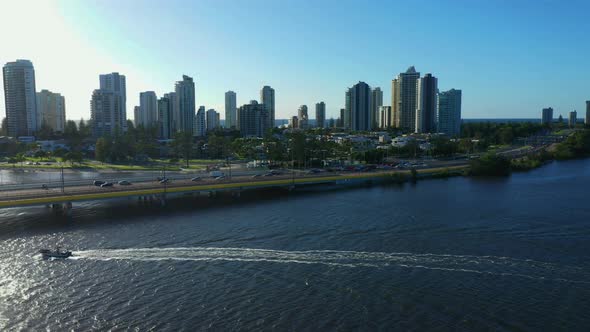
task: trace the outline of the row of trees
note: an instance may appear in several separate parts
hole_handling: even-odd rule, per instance
[[[139,156],[142,156],[155,158],[159,156],[159,148],[157,142],[157,128],[145,128],[141,126],[136,128],[131,121],[127,121],[127,131],[123,132],[117,127],[113,134],[101,137],[96,141],[95,148],[95,159],[102,162],[113,162],[118,163],[133,160]]]
[[[526,137],[542,133],[548,129],[545,125],[541,124],[527,122],[521,123],[504,123],[482,122],[478,122],[476,123],[463,123],[461,129],[461,136],[464,138],[468,138],[482,140],[490,144],[510,144],[518,137]]]
[[[563,142],[557,145],[554,152],[553,152],[556,159],[568,159],[584,157],[590,156],[590,129],[585,129],[587,130],[578,131],[571,135]]]

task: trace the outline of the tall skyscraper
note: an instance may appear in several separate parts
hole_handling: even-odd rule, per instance
[[[298,109],[298,128],[304,129],[308,129],[308,124],[309,126],[308,119],[309,121],[308,114],[308,109],[307,105],[301,105]]]
[[[551,124],[553,120],[553,109],[550,107],[546,108],[543,108],[542,111],[542,123],[545,124]]]
[[[371,118],[372,120],[371,127],[374,128],[378,127],[379,117],[379,107],[383,106],[383,93],[380,87],[375,87],[371,92]]]
[[[122,99],[120,95],[108,90],[98,89],[93,91],[91,102],[91,115],[93,134],[96,137],[101,137],[107,135],[113,135],[117,131],[121,132],[124,130],[126,122],[126,118],[123,110]]]
[[[291,120],[290,118],[288,126],[292,128],[299,128],[299,121],[297,116],[292,116]]]
[[[414,66],[410,66],[405,73],[400,73],[396,79],[392,80],[392,97],[393,127],[400,128],[414,132],[416,123],[416,112],[418,100],[418,84],[420,76],[420,73],[415,70]]]
[[[134,106],[134,112],[133,110],[134,118],[134,126],[137,127],[141,124],[142,120],[141,117],[140,106]]]
[[[349,89],[347,95],[347,103],[349,107],[350,121],[350,129],[356,131],[365,131],[372,130],[372,125],[373,121],[371,111],[371,88],[366,82],[359,82]]]
[[[33,64],[28,60],[19,60],[12,62],[8,62],[3,67],[3,77],[8,136],[14,137],[25,136],[32,136],[37,128],[37,112],[36,97],[35,74]]]
[[[342,124],[343,124],[343,128],[348,129],[352,128],[351,127],[351,89],[347,89],[345,93],[345,106],[343,114],[341,114]]]
[[[392,111],[391,106],[380,106],[379,109],[378,127],[384,129],[390,127],[392,122]]]
[[[590,101],[586,101],[586,108],[585,121],[585,125],[590,125]]]
[[[415,130],[416,133],[431,133],[436,131],[436,120],[437,98],[438,87],[437,84],[437,78],[428,73],[423,77],[419,79],[418,90],[418,103],[416,111]]]
[[[120,99],[116,103],[118,108],[117,113],[117,119],[122,118],[122,123],[117,123],[121,131],[126,131],[126,121],[127,117],[126,108],[126,77],[115,72],[108,74],[103,74],[99,76],[100,84],[100,89],[104,92],[109,92],[114,94],[114,98]]]
[[[194,118],[194,132],[193,136],[199,137],[203,137],[206,136],[207,128],[205,106],[200,106]]]
[[[341,108],[340,111],[340,115],[338,120],[337,127],[343,128],[344,126],[344,119],[346,110],[345,108]],[[348,95],[348,91],[347,90],[346,95]]]
[[[269,128],[275,128],[275,90],[268,86],[264,86],[260,92],[260,97],[261,103],[267,107],[269,116]]]
[[[327,127],[329,128],[333,128],[336,127],[336,120],[334,118],[330,118],[327,123]]]
[[[195,85],[192,77],[183,75],[183,81],[177,81],[175,85],[176,101],[175,109],[174,110],[178,116],[174,119],[176,126],[176,130],[187,132],[192,135],[193,133],[193,129],[195,113]]]
[[[43,90],[36,94],[37,114],[36,118],[37,122],[37,128],[39,129],[44,124],[50,127],[55,132],[59,132],[63,133],[65,125],[65,98],[58,93],[54,93],[47,90]]]
[[[451,89],[452,90],[438,93],[438,132],[443,133],[449,136],[457,136],[460,134],[461,120],[461,104],[462,94],[461,90]]]
[[[577,122],[577,113],[575,110],[569,113],[569,119],[568,124],[570,128],[574,128]]]
[[[171,92],[169,93],[165,93],[164,96],[165,98],[169,99],[170,104],[169,105],[169,110],[170,132],[170,137],[172,137],[174,133],[178,131],[175,120],[178,116],[177,111],[177,105],[176,94],[175,92]]]
[[[206,121],[207,131],[211,131],[216,129],[220,127],[220,116],[218,112],[217,112],[213,109],[209,109],[206,113]]]
[[[322,100],[322,102],[316,103],[315,108],[316,126],[320,128],[324,128],[326,124],[325,123],[326,112],[325,109],[325,104]]]
[[[232,91],[227,91],[225,94],[225,127],[228,128],[236,127],[237,104],[236,97],[236,93]]]
[[[141,124],[144,128],[148,128],[157,126],[158,118],[158,100],[156,95],[154,91],[140,92],[140,102],[139,111],[140,121],[136,121],[136,126]]]
[[[158,120],[159,132],[158,136],[162,139],[168,139],[172,137],[172,128],[171,107],[172,101],[167,97],[163,97],[158,100]]]
[[[237,128],[243,137],[263,137],[270,127],[269,124],[270,113],[269,115],[268,107],[253,100],[250,104],[246,104],[238,108],[237,113]]]

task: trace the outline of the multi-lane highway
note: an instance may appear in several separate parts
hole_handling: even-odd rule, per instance
[[[202,191],[237,190],[276,186],[286,186],[318,183],[337,182],[341,180],[368,179],[377,178],[401,172],[410,173],[407,169],[399,169],[375,170],[367,172],[319,172],[282,169],[271,175],[269,171],[251,170],[234,170],[230,177],[228,170],[223,170],[225,177],[215,178],[204,172],[198,173],[167,173],[168,182],[162,183],[157,178],[161,176],[158,172],[130,176],[109,174],[98,177],[94,180],[113,182],[113,186],[103,187],[94,185],[92,179],[66,181],[62,184],[54,182],[48,184],[42,183],[29,183],[24,185],[2,186],[0,193],[0,207],[5,207],[25,205],[46,204],[57,202],[104,199],[133,196],[143,196]],[[418,164],[419,172],[426,173],[436,172],[445,169],[458,169],[466,166],[466,161],[456,160],[443,162],[434,162],[428,165]],[[130,181],[130,185],[121,185],[117,182],[123,180]]]

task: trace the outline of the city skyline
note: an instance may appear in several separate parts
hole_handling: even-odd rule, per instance
[[[583,14],[586,4],[535,3],[521,4],[515,8],[508,3],[467,5],[433,2],[429,9],[426,5],[373,2],[357,10],[352,2],[327,2],[311,6],[311,2],[278,4],[255,2],[227,4],[177,2],[173,4],[150,3],[143,7],[133,0],[114,7],[112,2],[88,3],[37,1],[29,19],[38,21],[46,33],[56,37],[48,40],[39,39],[39,29],[31,27],[18,34],[8,34],[1,47],[0,62],[5,63],[21,59],[31,60],[35,66],[37,90],[45,89],[58,92],[66,98],[68,119],[89,119],[89,103],[99,73],[118,72],[127,77],[127,114],[130,119],[133,106],[139,104],[139,91],[155,91],[158,97],[170,92],[170,85],[184,75],[195,78],[196,104],[219,110],[224,115],[224,93],[230,89],[238,94],[237,107],[259,97],[260,88],[268,84],[276,90],[276,119],[289,119],[301,104],[313,105],[320,100],[326,101],[326,119],[338,117],[339,110],[345,106],[342,95],[351,82],[365,81],[371,86],[382,87],[384,94],[383,105],[391,105],[390,81],[412,64],[423,73],[431,72],[439,79],[439,90],[459,88],[464,91],[463,118],[536,118],[542,108],[551,106],[556,114],[565,116],[574,110],[584,113],[588,93],[583,90],[584,70],[589,61],[584,58],[583,27],[588,26]],[[219,15],[238,20],[250,10],[274,13],[277,6],[288,7],[275,15],[270,23],[281,23],[280,29],[268,32],[276,47],[256,50],[249,46],[254,35],[266,30],[260,23],[247,27],[219,29]],[[422,10],[424,15],[433,21],[413,31],[403,33],[367,15],[374,12],[377,18],[382,18],[387,9]],[[353,35],[363,45],[375,44],[366,55],[342,54],[339,42],[350,30],[342,21],[356,15],[368,24]],[[152,42],[174,30],[175,24],[188,14],[195,15],[180,33],[183,41],[163,52]],[[5,31],[18,22],[30,3],[5,4],[14,14],[0,22]],[[418,44],[430,44],[438,50],[434,55],[425,56]],[[443,34],[429,35],[424,31],[444,23]],[[471,32],[472,23],[484,19],[488,24]],[[408,20],[400,14],[392,14],[391,20],[402,23]],[[377,29],[380,41],[362,34]],[[147,22],[163,13],[163,19],[152,27]],[[0,118],[5,116],[4,96],[0,96]],[[161,10],[164,5],[177,8],[168,12]],[[179,53],[178,48],[189,47],[188,53]],[[326,51],[318,55],[315,48],[320,46]],[[326,23],[313,23],[325,15]],[[208,52],[190,52],[194,49],[206,49]],[[226,55],[241,50],[240,56]],[[305,45],[300,54],[293,50]],[[49,50],[61,48],[60,54]],[[138,20],[136,28],[130,24]],[[512,11],[503,11],[509,5]]]

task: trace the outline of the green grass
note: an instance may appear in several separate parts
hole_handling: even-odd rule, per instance
[[[572,129],[564,129],[557,131],[552,133],[552,134],[557,135],[564,135],[566,136],[570,134],[575,130]]]
[[[509,145],[490,145],[488,148],[488,152],[495,152],[495,151],[503,149],[508,148],[511,146]]]

